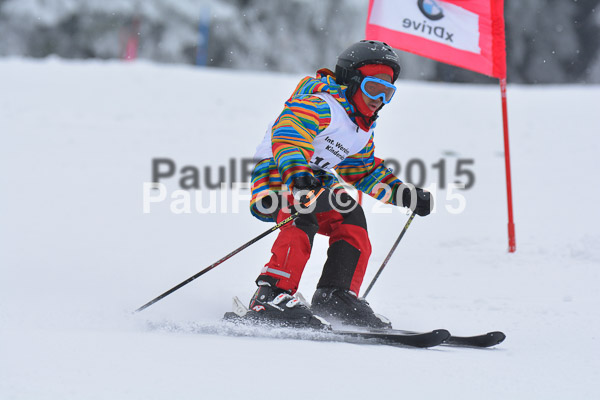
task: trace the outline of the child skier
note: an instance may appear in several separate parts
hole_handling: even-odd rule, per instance
[[[382,42],[362,40],[343,51],[338,58],[335,73],[327,69],[317,71],[316,78],[308,77],[302,79],[258,147],[255,156],[258,162],[252,173],[251,213],[262,221],[281,222],[296,210],[302,212],[298,218],[282,227],[273,245],[271,258],[263,268],[256,281],[258,288],[250,303],[251,315],[258,320],[293,325],[318,326],[323,322],[317,316],[353,325],[380,328],[392,327],[390,322],[374,313],[369,304],[358,296],[371,252],[365,216],[362,208],[342,188],[331,169],[357,189],[387,203],[411,208],[420,216],[429,215],[433,203],[430,193],[418,188],[410,190],[384,166],[382,160],[374,156],[373,128],[381,108],[391,100],[396,90],[394,84],[400,72],[398,56],[391,47]],[[303,270],[310,256],[313,240],[316,232],[330,237],[327,257],[310,309],[295,297]],[[306,209],[302,204],[305,199],[319,195],[315,203]],[[292,192],[284,191],[286,185]]]

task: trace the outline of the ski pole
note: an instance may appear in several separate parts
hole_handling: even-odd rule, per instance
[[[377,280],[390,259],[392,255],[395,251],[398,245],[411,223],[415,216],[415,212],[413,211],[397,239],[386,257],[383,262],[381,266],[365,291],[362,298],[366,298],[368,294]]]
[[[201,271],[182,282],[135,310],[134,313],[140,312],[157,302],[201,276],[224,262],[271,233],[299,217],[301,211],[295,211],[294,213],[271,228],[233,251]],[[325,189],[321,188],[316,194],[313,193],[303,205],[306,207],[310,206],[319,196]]]

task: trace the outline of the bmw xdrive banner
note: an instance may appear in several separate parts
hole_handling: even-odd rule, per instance
[[[504,0],[370,0],[366,32],[366,38],[384,41],[396,48],[467,69],[498,78],[504,78],[506,74],[506,63],[503,6]]]

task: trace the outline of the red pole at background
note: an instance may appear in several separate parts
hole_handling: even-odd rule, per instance
[[[132,61],[136,59],[137,57],[137,52],[138,42],[137,37],[136,37],[132,35],[127,40],[125,54],[124,59],[127,61]]]
[[[137,58],[139,39],[140,20],[137,16],[132,19],[132,25],[129,31],[126,39],[126,43],[124,56],[124,60],[128,61],[132,61]]]
[[[509,136],[507,109],[507,82],[505,77],[499,80],[500,82],[503,119],[504,142],[505,162],[506,175],[507,193],[508,215],[508,250],[511,254],[516,251],[516,243],[514,219],[513,209],[512,194],[511,168],[510,163]]]

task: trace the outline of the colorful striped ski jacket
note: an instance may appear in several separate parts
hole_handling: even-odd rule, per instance
[[[331,107],[324,98],[323,93],[331,95],[328,99],[335,99],[343,108],[359,135],[358,126],[354,124],[352,116],[354,109],[345,96],[347,87],[336,83],[332,72],[323,68],[317,72],[316,78],[306,77],[301,80],[293,93],[286,103],[283,110],[266,135],[265,140],[272,151],[262,152],[252,173],[251,197],[250,208],[253,215],[263,221],[274,222],[271,215],[264,214],[256,207],[257,203],[271,191],[280,191],[293,186],[294,179],[303,175],[312,175],[320,179],[323,185],[335,189],[343,187],[334,174],[324,169],[311,167],[311,159],[315,150],[316,138],[330,125],[332,113]],[[374,156],[373,130],[360,132],[370,136],[363,148],[348,155],[333,168],[345,183],[352,185],[357,189],[381,201],[395,205],[395,193],[402,182],[385,167],[382,160]]]

